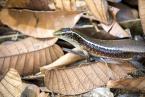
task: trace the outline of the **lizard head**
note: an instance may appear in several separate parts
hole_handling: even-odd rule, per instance
[[[63,28],[53,33],[54,35],[54,36],[58,37],[62,36],[66,36],[72,34],[72,29],[70,28]]]
[[[78,44],[78,40],[75,39],[78,37],[77,32],[74,31],[70,28],[64,28],[62,29],[61,29],[53,33],[55,37],[59,37],[58,38],[66,41],[74,45]]]

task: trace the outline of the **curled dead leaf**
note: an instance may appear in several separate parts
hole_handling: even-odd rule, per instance
[[[13,69],[10,69],[8,73],[7,71],[7,74],[4,76],[3,77],[0,81],[0,97],[20,97],[22,92],[22,83],[21,78],[17,71]]]
[[[50,70],[55,69],[59,67],[68,65],[80,60],[84,59],[84,58],[78,55],[71,53],[67,53],[67,54],[61,57],[52,63],[48,65],[44,66],[40,68],[41,73],[45,73],[46,70]],[[77,51],[79,49],[77,48],[73,49],[73,50]]]
[[[116,20],[114,20],[113,21],[111,25],[109,25],[101,24],[102,28],[107,32],[112,35],[120,38],[129,37],[131,37],[130,33],[129,33],[122,28]],[[112,11],[114,18],[115,19],[116,15],[119,10],[118,8],[112,7],[110,10]]]
[[[55,92],[67,95],[72,95],[84,93],[91,90],[96,88],[98,87],[105,86],[110,79],[114,79],[115,80],[127,77],[129,72],[133,72],[135,69],[131,64],[125,63],[117,65],[115,64],[108,64],[108,66],[105,64],[99,62],[97,63],[92,63],[85,65],[87,64],[81,64],[81,66],[69,68],[54,70],[49,71],[49,70],[45,72],[45,77],[44,79],[46,87],[50,90],[54,92]],[[110,68],[107,67],[109,66]]]
[[[112,35],[120,38],[131,37],[130,33],[129,33],[122,28],[118,23],[117,21],[112,21],[114,22],[110,25],[107,25],[101,24],[104,30],[110,34]]]
[[[33,36],[31,37],[43,38],[54,37],[53,34],[53,32],[61,28],[68,28],[66,27],[72,28],[77,22],[81,16],[81,13],[75,12],[56,11],[37,11],[25,10],[7,9],[3,9],[0,13],[0,19],[2,23],[12,28],[13,29],[18,31],[26,35]],[[22,18],[23,16],[23,20]]]
[[[128,79],[116,80],[112,80],[107,83],[107,87],[112,88],[117,88],[130,90],[135,91],[140,91],[145,92],[145,77],[141,77],[137,78],[132,78]]]
[[[112,22],[112,20],[109,14],[108,9],[108,4],[106,0],[85,0],[86,3],[91,12],[95,17],[97,20],[103,23],[107,24],[111,24]]]
[[[34,74],[38,72],[40,67],[45,65],[48,64],[49,64],[57,59],[64,54],[63,53],[62,49],[57,45],[55,45],[55,43],[57,40],[56,38],[50,39],[40,39],[42,40],[32,38],[28,38],[8,45],[1,45],[0,48],[0,74],[5,74],[9,69],[10,68],[15,68],[20,74],[21,75],[25,75]]]

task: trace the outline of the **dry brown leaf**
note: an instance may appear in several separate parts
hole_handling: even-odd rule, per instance
[[[15,30],[19,31],[26,35],[33,36],[31,37],[44,38],[53,37],[53,32],[61,28],[68,28],[66,27],[72,28],[77,22],[81,16],[81,13],[76,12],[52,11],[37,11],[25,10],[7,9],[3,9],[0,13],[0,19],[3,24],[7,25]]]
[[[117,21],[113,21],[112,25],[107,25],[101,24],[104,30],[110,34],[117,37],[122,38],[127,37],[131,37],[130,34],[131,33],[129,33],[122,28],[118,23]]]
[[[54,0],[54,2],[56,9],[58,9],[66,11],[76,11],[77,9],[76,4],[76,0]]]
[[[141,77],[137,78],[132,78],[128,79],[116,80],[112,80],[107,83],[107,87],[112,88],[117,88],[131,90],[136,91],[140,91],[145,92],[145,77]]]
[[[84,0],[53,0],[53,3],[55,8],[53,9],[57,10],[70,11],[86,11],[86,4]],[[51,3],[51,5],[52,5],[52,4]],[[52,6],[51,7],[52,9]]]
[[[118,23],[116,20],[115,21],[114,19],[111,25],[107,25],[101,24],[104,30],[110,34],[117,37],[122,38],[126,37],[130,37],[130,33],[129,33],[122,28]],[[114,18],[115,19],[115,17],[117,13],[119,10],[118,8],[112,7],[111,10],[113,14]]]
[[[0,84],[0,97],[20,97],[20,96],[22,92],[22,83],[21,78],[17,71],[13,69],[10,69],[9,73],[8,71],[7,74],[1,79]]]
[[[139,12],[141,20],[142,26],[142,27],[145,35],[145,0],[138,0],[139,6]]]
[[[80,0],[7,0],[6,5],[5,3],[5,7],[10,8],[20,8],[18,9],[22,8],[24,9],[39,10],[44,10],[42,11],[47,10],[56,10],[71,11],[77,11],[77,9],[83,7],[81,6],[85,6],[85,2]]]
[[[13,8],[22,8],[26,9],[39,10],[49,10],[50,9],[48,5],[49,5],[50,2],[51,4],[51,0],[6,0],[6,6],[4,7]]]
[[[68,65],[80,60],[84,59],[84,58],[78,55],[71,53],[67,53],[67,54],[61,57],[52,63],[48,65],[44,66],[40,68],[41,73],[43,73],[47,70],[50,70],[55,69],[59,67]],[[77,51],[79,49],[77,48],[73,49],[73,50]]]
[[[54,44],[57,40],[56,38],[50,39],[42,39],[40,40],[32,38],[28,38],[14,43],[7,45],[1,45],[0,48],[0,74],[3,74],[7,72],[9,68],[15,68],[20,74],[21,75],[26,75],[33,74],[38,72],[40,67],[51,63],[57,59],[64,54],[63,53],[62,49],[57,45],[54,45]]]
[[[83,64],[80,66],[72,68],[68,68],[55,70],[47,71],[45,73],[45,77],[44,79],[46,87],[50,90],[55,92],[67,95],[72,95],[84,93],[91,90],[96,88],[98,87],[105,86],[110,79],[115,80],[123,78],[128,77],[128,74],[126,73],[133,72],[135,69],[132,65],[127,63],[119,64],[108,64],[110,68],[104,64],[99,62],[97,63],[93,63],[88,65],[84,64]]]
[[[86,3],[88,7],[97,20],[106,24],[111,24],[112,20],[108,12],[108,5],[106,0],[85,0]]]

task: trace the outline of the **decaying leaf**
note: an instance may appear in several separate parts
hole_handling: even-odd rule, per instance
[[[51,0],[7,0],[5,1],[6,3],[5,7],[10,8],[21,8],[25,9],[40,10],[49,10],[50,9],[48,5],[49,5],[50,2],[51,4]]]
[[[110,79],[115,80],[127,77],[129,77],[127,73],[132,72],[136,69],[132,66],[133,65],[127,63],[119,64],[108,64],[108,66],[105,64],[99,62],[97,63],[91,63],[87,65],[85,64],[81,64],[81,66],[69,68],[54,70],[49,71],[49,70],[45,72],[45,77],[44,79],[46,87],[50,90],[55,92],[67,95],[72,95],[84,93],[91,90],[101,86],[105,86]],[[108,67],[109,65],[109,69]]]
[[[77,8],[81,8],[81,7],[85,6],[85,2],[81,0],[21,0],[23,1],[19,0],[8,0],[5,2],[5,4],[6,2],[5,7],[10,8],[28,9],[35,10],[44,10],[42,11],[47,10],[56,10],[71,11],[77,11]]]
[[[137,78],[132,78],[128,79],[116,80],[112,80],[107,83],[107,86],[110,88],[117,88],[131,90],[136,91],[140,91],[145,92],[145,77],[141,77]]]
[[[145,8],[145,0],[138,0],[139,6],[139,12],[141,20],[142,26],[142,27],[145,35],[145,10],[144,12]]]
[[[108,5],[106,0],[85,0],[88,7],[97,20],[106,24],[111,24],[112,22],[112,20],[109,14],[108,9]]]
[[[112,25],[108,25],[110,26],[102,24],[101,24],[104,30],[110,34],[117,37],[122,38],[127,37],[131,37],[130,33],[129,33],[122,28],[118,23],[119,22],[113,21]]]
[[[55,5],[56,9],[58,9],[66,11],[76,11],[76,0],[54,0]]]
[[[54,45],[54,44],[57,40],[56,38],[50,39],[40,39],[42,40],[32,38],[28,38],[8,45],[1,45],[0,48],[0,74],[3,74],[7,72],[9,68],[15,68],[20,74],[21,75],[26,75],[33,74],[38,72],[40,67],[45,65],[48,64],[49,64],[57,59],[64,54],[63,53],[62,49],[57,45]]]
[[[71,53],[67,53],[67,54],[61,57],[52,63],[48,65],[44,66],[40,68],[41,73],[43,73],[47,70],[50,70],[55,69],[59,67],[68,65],[80,60],[84,59],[84,58],[78,55]],[[79,49],[77,48],[73,49],[73,50],[77,51]]]
[[[56,11],[37,11],[25,10],[7,9],[3,9],[0,13],[0,19],[3,24],[7,25],[15,30],[22,32],[23,34],[39,38],[44,38],[53,37],[53,32],[61,28],[68,28],[66,27],[72,28],[74,26],[81,16],[81,13],[75,12]],[[23,20],[22,18],[23,16]]]
[[[112,35],[120,38],[129,37],[131,36],[130,33],[129,33],[123,29],[115,19],[116,15],[119,10],[118,8],[113,7],[112,6],[110,10],[112,11],[114,19],[111,25],[107,25],[101,24],[101,25],[104,30]]]
[[[53,3],[51,4],[54,4],[54,9],[57,10],[70,11],[82,11],[86,10],[86,4],[84,0],[53,0]],[[52,6],[51,7],[52,9]]]
[[[13,69],[10,69],[9,73],[8,71],[7,74],[1,79],[0,84],[0,97],[20,97],[20,96],[22,92],[22,83],[21,78],[17,71]]]

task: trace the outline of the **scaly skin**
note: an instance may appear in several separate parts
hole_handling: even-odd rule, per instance
[[[107,40],[93,39],[89,37],[88,37],[82,33],[75,31],[72,30],[68,28],[64,29],[62,29],[54,33],[55,36],[64,40],[74,45],[74,46],[83,48],[85,50],[90,54],[97,57],[111,58],[128,59],[129,59],[135,56],[139,55],[144,56],[145,54],[145,43],[142,41],[137,41],[128,39],[118,40]]]

